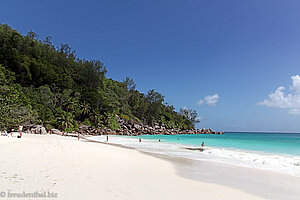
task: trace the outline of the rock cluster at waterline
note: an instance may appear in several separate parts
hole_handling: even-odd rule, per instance
[[[212,131],[211,129],[205,129],[185,130],[173,129],[169,129],[163,124],[156,123],[152,126],[141,124],[143,123],[138,123],[132,120],[126,121],[117,116],[117,121],[121,128],[114,130],[107,128],[100,128],[96,129],[89,126],[84,125],[80,125],[78,132],[73,132],[74,136],[78,133],[88,135],[128,135],[135,136],[145,134],[153,135],[158,134],[170,135],[181,134],[224,134],[221,130],[221,132]],[[46,130],[45,128],[39,125],[31,125],[27,127],[29,133],[40,134],[44,134],[48,132],[54,134],[66,135],[70,135],[70,133],[65,133],[57,129]]]

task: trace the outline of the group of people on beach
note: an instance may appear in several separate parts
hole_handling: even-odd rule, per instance
[[[205,147],[205,143],[203,141],[201,144],[201,147]],[[109,138],[107,134],[106,138],[106,142],[108,142]],[[138,140],[140,144],[142,141],[142,139],[140,138]],[[158,138],[158,142],[161,142],[160,138],[159,140]],[[179,138],[178,139],[179,141]]]
[[[205,143],[203,141],[201,144],[201,147],[204,147],[205,145]],[[141,138],[139,138],[139,142],[142,142]],[[158,142],[161,142],[160,138],[159,140],[158,138]],[[107,137],[107,142],[108,140],[108,135]],[[179,138],[178,139],[179,141]]]
[[[14,129],[11,129],[10,134],[6,131],[8,130],[1,131],[1,136],[9,136],[9,134],[12,138],[13,136]],[[22,134],[23,128],[24,127],[20,124],[19,123],[18,130],[19,131],[17,131],[19,135],[17,135],[17,138],[21,138],[23,133]]]

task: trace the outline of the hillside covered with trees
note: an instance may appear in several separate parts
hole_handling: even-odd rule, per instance
[[[181,109],[181,112],[176,112],[174,107],[165,103],[163,95],[153,90],[149,90],[147,94],[144,94],[135,89],[135,84],[133,80],[128,78],[121,82],[106,78],[106,68],[101,61],[95,60],[87,60],[76,57],[75,52],[66,44],[61,44],[58,48],[53,45],[51,41],[51,37],[47,37],[43,40],[39,40],[38,35],[31,31],[25,36],[21,35],[18,31],[14,30],[7,25],[0,25],[0,129],[14,128],[20,123],[25,124],[40,124],[50,128],[58,128],[68,131],[76,130],[80,124],[91,126],[96,128],[107,127],[112,129],[116,129],[120,128],[116,120],[116,115],[125,120],[132,120],[136,122],[151,125],[155,123],[165,124],[166,128],[189,129],[193,129],[197,119],[197,113],[193,110]]]

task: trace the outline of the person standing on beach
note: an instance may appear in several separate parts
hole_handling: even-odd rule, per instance
[[[205,145],[203,141],[201,145],[203,148]]]
[[[108,141],[108,134],[107,136],[107,143]]]
[[[19,138],[23,137],[22,136],[22,131],[23,127],[20,123],[18,129],[19,134]]]
[[[141,138],[139,138],[139,142],[141,142]]]

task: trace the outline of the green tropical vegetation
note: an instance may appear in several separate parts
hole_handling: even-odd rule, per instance
[[[117,81],[112,79],[106,78],[106,68],[102,62],[97,60],[87,60],[76,57],[75,52],[66,44],[62,44],[56,48],[51,41],[51,37],[47,37],[43,40],[39,40],[38,35],[31,31],[26,35],[22,35],[17,31],[5,24],[0,26],[0,129],[16,127],[19,123],[26,124],[41,124],[49,128],[59,128],[68,131],[76,130],[79,125],[83,124],[97,128],[106,127],[113,129],[117,129],[121,127],[116,121],[116,114],[125,120],[132,120],[137,123],[141,123],[152,125],[155,123],[165,124],[166,128],[193,129],[197,119],[197,113],[193,110],[181,109],[181,112],[176,112],[174,107],[165,103],[164,96],[156,91],[151,90],[146,94],[140,92],[136,89],[134,81],[128,77],[123,81]]]

